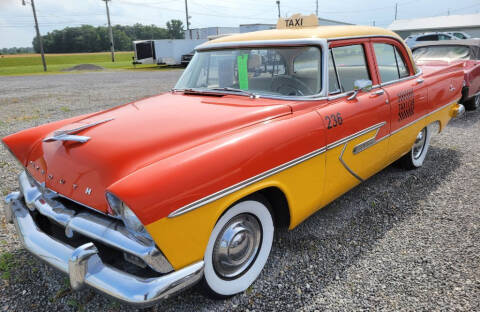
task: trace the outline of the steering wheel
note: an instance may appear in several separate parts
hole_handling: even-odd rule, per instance
[[[314,94],[313,90],[302,81],[295,77],[288,75],[282,76],[277,76],[273,79],[272,83],[271,90],[275,91],[283,95],[291,96],[294,95],[298,95],[302,96],[305,94]]]

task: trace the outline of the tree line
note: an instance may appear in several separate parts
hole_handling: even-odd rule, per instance
[[[0,49],[0,55],[13,54],[23,54],[34,53],[34,51],[32,47],[13,47],[11,48],[4,48]]]
[[[83,25],[79,27],[67,27],[61,30],[55,30],[42,36],[44,49],[45,53],[62,53],[85,52],[101,52],[110,50],[110,43],[108,27],[100,26]],[[132,26],[116,25],[112,27],[115,51],[133,51],[133,46],[132,41],[136,40],[157,39],[184,39],[184,34],[183,23],[179,20],[172,20],[167,22],[165,28],[152,25],[143,25],[138,23]],[[36,53],[40,52],[39,42],[37,36],[33,40],[33,47]]]

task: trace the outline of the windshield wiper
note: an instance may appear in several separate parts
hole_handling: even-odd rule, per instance
[[[249,96],[251,98],[257,98],[260,96],[256,94],[245,90],[235,88],[227,87],[222,87],[220,88],[210,88],[210,90],[222,91],[226,91],[242,93]]]

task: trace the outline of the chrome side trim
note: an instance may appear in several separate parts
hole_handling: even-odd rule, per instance
[[[380,128],[378,128],[375,133],[375,135],[371,138],[361,143],[360,143],[353,148],[353,154],[355,155],[365,150],[374,145],[378,142],[377,139],[378,131],[379,133]]]
[[[413,121],[393,131],[389,136],[391,136],[408,127],[437,112],[453,104],[458,102],[460,98],[458,98],[458,99],[440,107],[431,112],[426,114],[420,118]]]
[[[337,146],[344,144],[353,139],[375,129],[379,128],[387,122],[383,122],[360,131],[314,151],[302,156],[255,176],[231,186],[205,197],[184,206],[172,212],[168,216],[168,218],[173,218],[198,208],[204,205],[224,197],[241,189],[262,180],[287,169],[321,154]]]
[[[27,250],[53,267],[69,275],[72,288],[77,289],[87,285],[103,293],[126,303],[142,307],[151,306],[193,285],[202,278],[204,265],[203,261],[196,262],[177,271],[158,277],[144,278],[121,271],[102,262],[94,245],[90,243],[74,248],[47,235],[38,228],[26,207],[20,200],[12,200],[5,208],[10,209],[19,239]]]
[[[258,175],[243,181],[200,199],[182,207],[174,211],[168,215],[168,218],[172,218],[183,214],[198,208],[204,205],[224,197],[241,189],[264,179],[287,169],[323,153],[327,150],[326,146],[321,148],[300,157],[264,172]]]
[[[353,134],[341,139],[326,146],[310,153],[288,162],[270,170],[231,186],[179,208],[168,215],[168,218],[173,218],[198,208],[230,194],[240,189],[250,185],[284,170],[304,161],[321,154],[326,151],[346,143],[351,140],[368,132],[381,127],[387,123],[385,121],[377,124]],[[457,99],[421,117],[398,129],[388,135],[384,136],[376,141],[376,144],[409,126],[457,102],[460,98]],[[313,156],[308,156],[313,154]]]
[[[141,237],[133,236],[119,220],[83,212],[77,214],[75,210],[69,209],[60,202],[54,199],[56,195],[49,196],[40,192],[38,188],[30,184],[25,170],[19,176],[19,183],[21,192],[24,196],[26,206],[32,211],[36,210],[41,214],[64,228],[66,237],[71,238],[77,233],[118,250],[135,256],[141,259],[150,267],[154,270],[161,273],[167,273],[173,271],[173,267],[151,240]],[[26,194],[34,194],[30,198]]]
[[[339,160],[347,171],[353,176],[361,182],[365,181],[359,176],[344,162],[343,157],[347,145],[346,142],[339,157]]]
[[[360,136],[369,132],[380,128],[384,126],[387,123],[384,121],[379,123],[362,130],[350,135],[330,144],[327,144],[327,150],[329,150],[336,147],[340,145],[342,145]]]

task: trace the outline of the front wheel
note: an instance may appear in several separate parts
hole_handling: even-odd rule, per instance
[[[272,216],[268,207],[268,202],[259,197],[239,202],[226,211],[217,222],[211,234],[204,257],[204,276],[202,285],[207,295],[214,298],[225,298],[246,290],[257,278],[267,261],[273,241],[274,227]]]
[[[409,170],[418,168],[422,166],[428,151],[430,140],[431,134],[427,126],[418,133],[415,141],[409,153],[403,156],[399,161],[400,165],[405,169]]]

